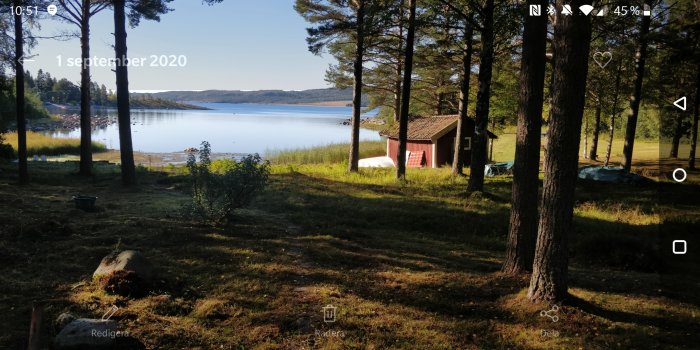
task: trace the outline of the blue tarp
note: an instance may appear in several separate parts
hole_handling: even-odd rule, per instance
[[[508,162],[504,162],[500,163],[488,164],[485,167],[485,175],[491,177],[491,176],[512,174],[513,161]]]
[[[580,168],[579,167],[578,174],[579,179],[611,183],[636,184],[642,184],[650,182],[651,180],[645,177],[633,173],[629,173],[620,167],[608,167],[592,165],[588,165]]]

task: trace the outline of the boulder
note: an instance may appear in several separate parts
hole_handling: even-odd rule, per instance
[[[56,319],[54,323],[54,324],[56,331],[59,331],[72,322],[78,318],[74,315],[70,313],[66,312],[64,312],[59,315]]]
[[[153,278],[153,271],[152,266],[140,252],[132,250],[127,250],[120,253],[115,252],[108,255],[103,258],[100,264],[93,274],[93,277],[97,277],[111,275],[115,272],[120,271],[130,271],[134,273],[146,283],[151,283]]]
[[[116,339],[125,335],[117,330],[118,326],[117,322],[112,320],[106,321],[95,319],[77,319],[66,325],[56,337],[54,341],[54,350],[91,350],[114,349],[117,343]]]

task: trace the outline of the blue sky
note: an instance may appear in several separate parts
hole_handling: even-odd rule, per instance
[[[321,57],[309,53],[305,41],[307,24],[293,9],[294,0],[262,0],[250,1],[228,0],[213,6],[204,5],[198,0],[177,0],[170,3],[174,11],[162,16],[160,22],[142,21],[138,28],[127,29],[129,58],[146,58],[145,63],[150,66],[152,55],[184,55],[188,61],[185,67],[131,67],[129,77],[131,90],[198,90],[211,89],[244,90],[275,89],[294,90],[329,87],[323,79],[326,68],[333,60],[328,54]],[[79,67],[67,67],[68,58],[80,58],[80,46],[77,38],[69,41],[42,39],[31,53],[37,55],[34,62],[27,62],[25,67],[35,74],[38,69],[42,68],[58,78],[66,78],[78,84],[80,78]],[[114,58],[113,43],[113,11],[105,10],[91,20],[91,56],[102,58]],[[42,20],[40,35],[46,36],[67,30],[75,30],[74,25],[53,20]],[[92,67],[92,79],[113,89],[115,77],[109,67]],[[63,60],[60,67],[57,58],[60,54]]]

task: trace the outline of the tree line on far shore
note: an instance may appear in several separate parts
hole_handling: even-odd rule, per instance
[[[16,124],[18,139],[19,177],[20,183],[25,184],[29,182],[26,141],[27,97],[32,95],[31,89],[26,89],[27,77],[22,59],[36,44],[36,39],[32,33],[41,21],[60,20],[76,26],[78,32],[71,35],[80,39],[81,59],[86,60],[90,58],[90,26],[92,17],[107,9],[112,9],[114,16],[114,46],[117,65],[115,70],[116,82],[116,105],[118,112],[122,181],[126,186],[136,185],[136,176],[131,135],[130,101],[128,83],[127,44],[126,25],[137,26],[142,19],[160,21],[160,16],[171,11],[168,5],[173,0],[122,0],[100,1],[66,0],[58,2],[59,10],[55,16],[50,17],[46,15],[46,4],[39,0],[5,0],[0,11],[0,27],[5,31],[0,38],[0,68],[15,69],[14,88]],[[92,151],[91,108],[96,100],[105,99],[104,90],[91,81],[90,65],[81,65],[81,79],[79,89],[75,90],[70,81],[57,80],[60,94],[53,94],[55,85],[51,84],[51,96],[43,96],[54,99],[75,100],[75,94],[79,93],[81,135],[80,150],[79,175],[92,176]],[[24,11],[17,10],[34,5],[40,12],[25,15]],[[208,4],[218,3],[223,0],[203,0]],[[40,91],[48,94],[47,85],[41,87]],[[11,80],[2,75],[3,81]]]

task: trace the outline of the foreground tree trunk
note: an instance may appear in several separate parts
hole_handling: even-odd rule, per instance
[[[506,255],[502,271],[508,274],[518,274],[531,271],[533,262],[538,222],[538,198],[541,128],[544,97],[544,83],[545,79],[547,26],[548,17],[544,16],[525,16],[520,77],[520,87],[515,158],[513,168],[512,201]],[[543,8],[547,7],[547,0],[537,1]]]
[[[403,59],[403,43],[404,29],[403,25],[404,15],[405,0],[401,0],[399,9],[398,28],[399,29],[398,36],[398,45],[396,53],[396,61],[394,87],[394,108],[393,121],[398,123],[400,116],[402,87]]]
[[[401,97],[400,99],[402,89],[401,80],[397,79],[394,83],[394,109],[393,118],[394,122],[398,122],[400,117],[401,101]],[[396,75],[401,76],[403,70],[400,65],[397,65],[396,71]]]
[[[19,184],[28,184],[27,146],[26,129],[25,102],[25,72],[23,66],[23,45],[24,47],[22,16],[14,12],[15,57],[15,61],[16,107],[16,117],[18,140],[18,164]],[[16,8],[22,6],[22,0],[14,0],[12,5]]]
[[[583,16],[560,16],[555,24],[553,41],[554,51],[554,72],[553,95],[551,120],[549,121],[548,148],[545,165],[545,176],[537,241],[528,298],[535,302],[547,301],[554,302],[562,301],[568,295],[568,258],[567,237],[572,225],[575,186],[577,178],[578,159],[588,66],[591,32],[590,18]],[[585,3],[583,0],[570,1],[572,7],[577,8]],[[557,0],[555,5],[561,8],[564,4],[565,0]]]
[[[595,111],[595,119],[594,123],[593,132],[589,154],[589,159],[593,160],[597,160],[597,154],[599,138],[600,130],[602,107],[600,100],[598,99],[596,104]]]
[[[680,141],[683,135],[683,113],[673,111],[675,115],[673,136],[672,136],[670,152],[669,157],[675,159],[679,158],[679,151]]]
[[[691,134],[691,145],[690,152],[688,162],[688,168],[692,170],[696,169],[695,164],[696,153],[698,133],[698,124],[700,112],[700,63],[697,68],[696,88],[694,102],[694,113]]]
[[[639,110],[642,94],[642,88],[645,71],[645,65],[647,53],[648,40],[648,36],[651,20],[651,16],[643,16],[641,20],[639,43],[635,58],[635,80],[633,94],[630,98],[630,112],[628,116],[626,128],[625,141],[623,151],[623,167],[628,173],[631,169],[632,158]],[[647,0],[643,2],[651,8],[651,1]]]
[[[90,67],[87,63],[90,57],[90,45],[89,41],[90,29],[89,25],[90,13],[90,1],[83,1],[82,9],[81,32],[81,56],[82,60],[81,71],[81,89],[80,122],[81,135],[80,150],[80,168],[79,173],[84,176],[90,176],[92,173],[92,152],[91,129],[91,108],[90,103],[91,99],[90,88]]]
[[[588,116],[584,116],[584,124],[583,133],[584,137],[582,151],[582,156],[584,159],[588,159],[588,141],[589,127]]]
[[[470,88],[471,66],[471,61],[473,53],[473,34],[472,25],[467,21],[465,21],[465,42],[464,53],[462,59],[462,78],[460,84],[459,116],[456,134],[453,160],[452,165],[452,172],[454,176],[463,175],[464,159],[464,139],[467,135],[468,104]]]
[[[401,107],[399,125],[399,140],[397,160],[397,171],[396,175],[397,179],[401,180],[405,179],[406,165],[407,134],[411,87],[411,81],[413,65],[413,58],[415,33],[416,0],[409,0],[409,18],[406,42],[406,49],[404,63],[404,74],[402,86]]]
[[[620,85],[622,66],[622,61],[620,61],[618,65],[616,76],[616,80],[614,94],[613,98],[612,111],[610,119],[609,132],[609,136],[607,148],[605,158],[604,165],[606,168],[609,164],[610,159],[612,150],[612,146],[614,139],[614,132],[616,119],[618,111],[617,110],[618,102],[620,91]]]
[[[120,145],[121,165],[122,181],[124,185],[129,186],[136,184],[136,176],[133,152],[130,111],[128,80],[126,19],[125,10],[125,0],[114,0],[114,7],[115,39],[115,50],[116,58],[119,63],[116,68],[117,101]]]
[[[487,0],[485,5],[482,10],[483,16],[483,27],[481,34],[482,47],[480,57],[479,82],[479,89],[477,95],[474,137],[472,141],[472,151],[470,167],[470,176],[467,189],[469,191],[483,191],[484,183],[484,170],[487,160],[487,147],[488,137],[487,133],[490,101],[490,88],[492,75],[494,40],[494,0]]]
[[[357,172],[359,163],[359,140],[360,134],[362,91],[363,67],[364,45],[364,30],[365,0],[358,0],[357,17],[357,37],[355,58],[353,67],[354,71],[353,101],[351,145],[348,168],[348,172]]]

